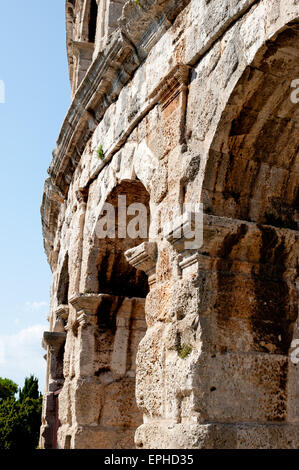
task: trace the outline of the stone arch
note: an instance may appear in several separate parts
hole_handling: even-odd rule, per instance
[[[221,416],[213,408],[218,396],[222,396],[221,421],[238,422],[239,429],[254,421],[257,427],[246,430],[242,445],[250,447],[253,436],[265,445],[262,436],[271,433],[273,447],[286,447],[296,442],[295,429],[286,427],[298,422],[296,382],[298,374],[290,360],[290,351],[297,318],[297,292],[296,288],[298,241],[298,202],[299,108],[291,99],[291,82],[299,76],[298,54],[299,46],[299,21],[293,21],[282,28],[258,50],[251,64],[245,70],[230,96],[222,114],[211,144],[202,187],[202,200],[206,214],[204,254],[213,258],[212,270],[209,281],[213,287],[213,301],[207,303],[212,315],[213,335],[206,341],[212,353],[215,377],[211,377],[211,396],[207,400],[207,410],[211,406],[209,419],[216,422]],[[273,428],[266,429],[269,422],[286,424],[285,435],[279,438]],[[247,403],[248,394],[255,396],[254,403]],[[239,393],[234,404],[230,401],[234,393]],[[221,382],[216,378],[220,370]]]
[[[57,294],[57,304],[60,305],[67,305],[68,303],[69,287],[69,258],[68,253],[66,253],[61,270],[58,283]]]
[[[257,53],[253,61],[245,70],[229,98],[220,120],[210,148],[203,185],[202,198],[208,213],[293,229],[297,229],[299,220],[298,212],[299,194],[298,184],[299,114],[298,108],[291,99],[292,90],[291,86],[292,80],[299,77],[298,51],[299,47],[299,22],[293,21],[276,33]]]
[[[101,238],[96,229],[93,241],[94,246],[90,253],[88,271],[93,273],[93,292],[88,290],[69,300],[77,311],[79,331],[78,338],[81,343],[82,361],[81,374],[89,378],[78,385],[77,397],[84,396],[85,402],[96,402],[91,413],[79,405],[78,424],[86,425],[86,432],[78,434],[75,438],[75,447],[110,448],[133,448],[135,431],[142,421],[142,413],[138,410],[135,397],[136,354],[138,346],[145,333],[146,328],[145,317],[145,297],[148,291],[148,282],[147,275],[136,267],[140,261],[147,257],[142,250],[144,245],[148,245],[148,236],[132,238],[121,231],[124,227],[119,218],[120,207],[119,196],[126,197],[122,201],[126,213],[132,204],[142,204],[146,207],[147,229],[148,234],[150,217],[149,210],[149,194],[141,182],[136,180],[123,180],[114,186],[105,199],[105,203],[115,210],[115,238]],[[130,213],[126,221],[125,230],[136,214]],[[99,221],[106,215],[100,212]],[[127,256],[134,260],[132,264],[128,261]],[[135,255],[135,249],[140,250]],[[103,204],[102,208],[108,207]]]
[[[115,238],[106,238],[106,240],[99,240],[99,252],[97,262],[98,280],[100,292],[116,295],[125,295],[129,297],[138,297],[145,298],[148,291],[147,277],[143,271],[139,271],[128,263],[125,257],[125,252],[130,249],[148,240],[148,233],[150,221],[149,216],[149,195],[142,183],[138,180],[124,180],[112,189],[105,202],[112,205],[115,209],[115,217],[116,227]],[[120,197],[125,197],[125,208],[126,213],[131,204],[141,203],[146,208],[147,216],[146,226],[147,228],[147,236],[143,238],[138,237],[133,239],[123,233],[121,238],[118,224],[120,220],[118,201]],[[127,225],[133,219],[133,215],[127,216]]]
[[[149,190],[147,182],[137,177],[118,179],[101,198],[101,202],[97,211],[98,215],[97,219],[93,224],[92,232],[87,250],[86,261],[81,281],[81,291],[112,293],[110,286],[117,275],[116,268],[120,268],[117,264],[118,260],[124,268],[126,273],[131,273],[131,281],[132,287],[135,283],[133,279],[136,273],[137,283],[144,284],[142,288],[143,292],[142,297],[145,297],[146,285],[147,282],[143,272],[138,272],[126,261],[124,253],[128,250],[139,245],[148,240],[149,237],[132,239],[128,237],[119,239],[117,226],[118,220],[117,203],[119,195],[126,195],[127,207],[131,204],[138,203],[142,203],[146,207],[148,216],[147,225],[149,233],[151,219],[150,215],[151,209]],[[116,210],[115,214],[116,226],[115,238],[109,238],[99,239],[97,235],[97,225],[101,217],[107,213],[103,210],[106,203],[111,204]],[[113,289],[116,294],[121,294],[121,289],[118,290],[115,285]],[[104,266],[109,266],[105,280],[103,277],[105,273]],[[127,221],[128,222],[135,216],[128,216]],[[118,286],[122,281],[117,281]],[[112,259],[115,253],[115,260]],[[100,267],[103,262],[103,268]]]

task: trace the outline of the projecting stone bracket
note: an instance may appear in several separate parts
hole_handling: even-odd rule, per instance
[[[80,327],[85,328],[88,326],[93,324],[91,316],[87,314],[82,310],[81,310],[77,312],[77,318],[78,326],[82,326]]]
[[[104,298],[111,297],[107,294],[85,293],[75,294],[69,301],[76,310],[78,315],[82,311],[89,315],[96,315],[98,309],[102,302]]]
[[[55,315],[63,320],[67,321],[69,314],[69,307],[68,305],[60,304],[55,311]]]
[[[61,384],[61,380],[64,380],[63,373],[63,360],[64,346],[66,339],[67,333],[63,332],[44,332],[43,337],[43,345],[45,348],[45,344],[49,348],[50,356],[49,370],[50,374],[51,389],[57,389],[58,385]]]
[[[66,338],[66,333],[60,332],[44,332],[43,337],[43,344],[52,348],[57,349],[61,347],[65,342]]]
[[[95,325],[97,320],[97,315],[102,302],[109,300],[110,303],[114,303],[117,297],[102,293],[98,294],[94,293],[87,293],[85,294],[77,294],[73,296],[70,300],[71,305],[76,309],[76,314],[78,326],[85,328],[90,325]]]
[[[178,217],[175,222],[165,227],[164,232],[164,237],[173,247],[179,255],[178,264],[180,272],[184,275],[187,273],[196,273],[198,264],[198,250],[203,242],[202,231],[202,221],[201,214],[196,212],[188,211]]]
[[[148,281],[150,286],[156,282],[156,273],[157,251],[157,246],[156,242],[145,242],[135,247],[130,249],[125,252],[125,256],[127,260],[131,265],[137,269],[145,272],[148,277]]]
[[[164,232],[164,236],[167,241],[172,244],[175,249],[179,252],[183,252],[188,247],[188,243],[191,243],[195,235],[197,230],[201,230],[202,226],[198,223],[200,214],[192,211],[188,211],[179,216],[175,222],[165,226]],[[200,238],[202,242],[202,237],[200,237]],[[193,248],[196,249],[196,247]]]

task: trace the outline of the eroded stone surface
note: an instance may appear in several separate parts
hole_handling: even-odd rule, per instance
[[[295,0],[230,0],[140,0],[139,6],[132,1],[67,1],[67,42],[73,100],[62,127],[45,186],[42,208],[44,244],[53,275],[49,332],[43,338],[48,357],[47,388],[44,396],[41,447],[78,448],[193,448],[298,448],[298,367],[291,361],[292,341],[298,337],[298,191],[299,105],[290,100],[292,80],[299,79],[299,3]],[[122,225],[116,224],[116,239],[98,239],[97,228],[105,202],[116,208],[121,194],[127,197],[126,209],[132,203],[142,203],[147,209],[148,232],[137,238],[118,237]],[[172,230],[165,230],[166,220],[186,203],[203,203],[203,245],[198,249],[184,250],[184,238],[175,241]]]

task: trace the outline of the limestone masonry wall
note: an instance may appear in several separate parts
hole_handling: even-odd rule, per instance
[[[48,332],[42,340],[47,353],[47,383],[44,398],[41,435],[42,448],[299,448],[299,370],[291,356],[294,340],[298,340],[298,238],[299,104],[290,99],[292,81],[299,78],[299,1],[287,0],[66,0],[67,47],[72,94],[71,105],[64,120],[45,185],[41,213],[45,249],[53,274]],[[98,238],[98,225],[107,202],[118,212],[119,196],[126,196],[125,209],[139,202],[147,209],[148,232],[136,238],[121,235],[123,226],[116,225],[116,238]],[[184,235],[178,240],[166,226],[166,220],[185,204],[203,204],[203,243],[200,248],[186,249]]]

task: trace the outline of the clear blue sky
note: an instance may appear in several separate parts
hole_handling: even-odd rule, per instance
[[[37,375],[43,389],[45,364],[40,346],[42,330],[47,328],[48,303],[51,279],[51,274],[43,249],[40,216],[40,207],[44,182],[60,128],[70,102],[70,89],[68,76],[65,39],[65,0],[19,0],[11,1],[1,0],[0,29],[0,80],[4,80],[6,91],[5,103],[0,105],[0,153],[1,163],[0,206],[1,220],[0,245],[0,376],[5,376],[14,380],[21,385],[26,375],[31,372]]]

